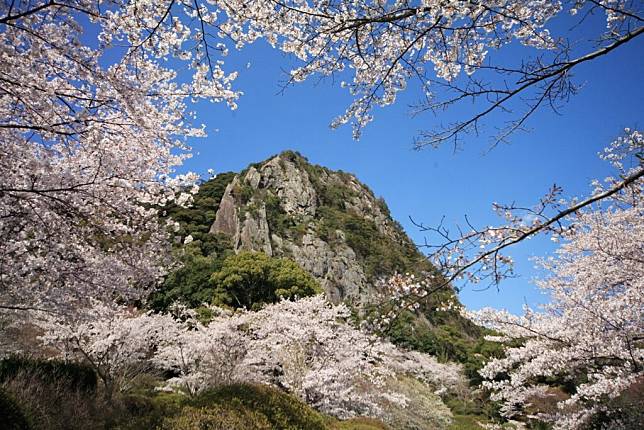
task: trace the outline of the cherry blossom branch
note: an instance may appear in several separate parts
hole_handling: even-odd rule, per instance
[[[629,202],[625,197],[633,193],[632,200],[637,200],[640,194],[644,170],[642,166],[644,150],[644,137],[640,132],[627,129],[624,137],[619,137],[601,156],[621,172],[621,180],[607,179],[609,187],[605,189],[595,182],[596,189],[592,196],[572,204],[567,209],[559,210],[560,203],[558,199],[563,189],[554,186],[535,208],[525,208],[514,205],[506,206],[495,205],[497,211],[504,212],[510,224],[499,227],[476,228],[466,216],[467,232],[457,226],[458,236],[452,237],[441,221],[437,227],[428,227],[409,218],[421,231],[436,233],[443,242],[436,245],[427,244],[421,245],[433,250],[429,255],[442,275],[426,274],[427,278],[418,280],[397,276],[384,281],[377,289],[382,293],[380,303],[374,303],[375,307],[381,309],[376,318],[375,328],[387,334],[393,327],[395,322],[407,311],[415,311],[424,303],[431,303],[429,297],[441,291],[450,291],[455,288],[452,282],[465,278],[475,283],[491,278],[491,285],[498,285],[504,279],[513,275],[511,259],[501,253],[508,248],[540,233],[549,232],[558,240],[573,231],[578,218],[598,203],[609,201],[617,204],[622,200]],[[636,166],[626,171],[623,160],[632,156],[636,161]],[[466,255],[473,249],[479,250],[472,258]],[[556,214],[548,215],[548,209],[557,208]],[[524,216],[515,215],[516,211],[528,214]],[[594,313],[589,308],[588,313]]]
[[[572,60],[560,63],[554,63],[534,71],[525,72],[525,77],[518,80],[519,86],[511,90],[486,90],[478,92],[472,92],[465,89],[459,89],[461,95],[456,98],[441,102],[442,105],[449,105],[462,98],[475,98],[483,93],[488,94],[496,93],[505,95],[494,102],[488,107],[465,121],[456,123],[445,130],[440,132],[421,132],[421,138],[416,140],[415,147],[420,149],[426,146],[437,146],[444,142],[452,140],[457,143],[459,135],[473,127],[481,120],[495,111],[502,108],[505,104],[518,95],[524,93],[531,87],[548,80],[554,78],[546,87],[536,102],[529,106],[528,111],[518,120],[512,122],[510,127],[501,136],[496,138],[496,144],[501,142],[520,127],[536,110],[543,100],[550,97],[555,84],[566,77],[570,70],[579,65],[588,62],[605,55],[634,39],[644,33],[644,25],[624,35],[611,44]],[[499,72],[505,69],[498,69]],[[496,67],[487,67],[493,69]]]
[[[490,256],[496,256],[502,250],[518,243],[542,231],[547,230],[552,225],[557,223],[568,216],[577,212],[583,208],[605,199],[623,190],[644,176],[644,169],[640,169],[611,188],[601,193],[595,195],[574,205],[569,208],[558,213],[544,222],[540,223],[525,231],[521,231],[518,236],[505,241],[493,248],[482,253],[473,260],[462,266],[451,275],[445,283],[448,284],[456,279],[470,268],[483,261],[488,260]],[[428,228],[411,220],[422,231],[435,231],[434,229]],[[466,236],[467,239],[472,236]]]

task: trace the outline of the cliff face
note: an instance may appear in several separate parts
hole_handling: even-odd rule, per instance
[[[235,252],[246,250],[262,251],[271,256],[290,257],[317,278],[332,301],[360,302],[369,296],[374,280],[396,272],[431,270],[431,266],[417,250],[398,224],[392,220],[384,201],[376,198],[370,190],[352,175],[313,165],[297,153],[285,152],[265,161],[254,165],[234,177],[227,185],[209,232],[223,234],[231,237]]]

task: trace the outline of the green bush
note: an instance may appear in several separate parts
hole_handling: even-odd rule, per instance
[[[116,398],[110,414],[113,420],[105,427],[116,430],[158,429],[166,420],[179,415],[185,406],[187,399],[184,395],[173,393],[149,393],[121,395]]]
[[[295,228],[296,224],[294,217],[285,212],[281,205],[279,197],[270,192],[266,192],[263,199],[265,204],[267,222],[271,233],[283,238],[288,236],[288,232]]]
[[[274,388],[263,385],[241,384],[235,384],[202,393],[191,402],[191,406],[198,408],[210,408],[216,405],[235,409],[244,408],[257,414],[264,416],[270,425],[269,429],[282,430],[323,430],[327,428],[323,416],[298,399]],[[256,427],[248,427],[253,430]]]
[[[227,406],[218,405],[198,408],[190,407],[184,408],[179,415],[164,420],[160,428],[162,430],[270,430],[272,429],[271,425],[267,418],[263,415],[246,407],[238,402],[234,402]]]
[[[358,417],[343,421],[338,421],[332,425],[332,430],[389,430],[389,427],[384,423],[378,420],[371,418],[362,417]]]
[[[150,307],[156,310],[166,310],[174,301],[179,301],[191,307],[196,307],[204,303],[211,303],[214,292],[214,288],[210,282],[210,278],[214,272],[220,270],[226,257],[232,254],[229,243],[226,239],[219,236],[206,235],[210,237],[207,242],[195,241],[177,251],[181,266],[166,277],[160,288],[149,297]]]
[[[251,309],[256,309],[267,303],[273,303],[283,298],[287,299],[310,296],[322,292],[321,288],[315,279],[292,260],[285,258],[272,258],[261,252],[240,252],[239,254],[228,257],[223,263],[221,270],[212,275],[211,281],[215,288],[213,302],[216,304],[229,306],[237,308],[245,307]]]
[[[5,430],[29,430],[30,428],[27,418],[18,404],[10,395],[0,388],[0,420],[2,423],[2,428]]]
[[[475,416],[471,416],[455,415],[449,428],[449,430],[485,430],[479,423],[487,424],[487,421],[483,418]]]
[[[79,389],[77,383],[64,377],[52,377],[52,373],[46,373],[36,368],[22,369],[3,380],[1,388],[15,400],[26,417],[31,430],[74,430],[103,428],[107,422],[106,418],[110,408],[96,392]]]
[[[69,384],[69,388],[73,390],[88,391],[92,392],[96,390],[97,382],[97,377],[95,372],[92,367],[84,364],[73,362],[68,362],[57,360],[46,360],[29,358],[17,356],[12,356],[0,360],[0,383],[12,378],[22,372],[35,373],[41,378],[47,381],[51,382],[59,380],[65,380]]]

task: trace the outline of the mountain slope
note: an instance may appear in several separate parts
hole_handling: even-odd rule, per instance
[[[385,202],[375,197],[371,190],[351,175],[311,164],[301,155],[288,151],[252,166],[234,177],[223,193],[210,233],[228,235],[235,251],[244,250],[262,251],[271,256],[290,257],[318,279],[330,299],[335,302],[344,301],[359,302],[370,294],[373,284],[378,278],[398,272],[425,272],[433,270],[431,266],[406,235],[398,223],[392,220]]]
[[[270,256],[291,258],[316,279],[333,302],[348,302],[358,309],[368,304],[377,287],[376,281],[396,273],[435,274],[435,270],[426,258],[415,246],[397,222],[392,219],[385,201],[375,197],[372,191],[350,174],[311,164],[302,155],[287,151],[261,162],[253,164],[238,174],[228,172],[202,184],[191,208],[170,207],[167,214],[180,223],[178,245],[189,235],[194,239],[188,246],[177,246],[183,265],[168,276],[164,285],[152,298],[152,307],[161,309],[178,299],[193,306],[212,301],[217,287],[213,283],[211,275],[221,270],[227,257],[245,250],[263,252]],[[475,381],[478,377],[476,370],[485,358],[499,353],[498,345],[483,341],[484,331],[452,310],[438,311],[439,304],[447,300],[458,302],[453,291],[447,288],[424,299],[416,313],[404,312],[387,334],[396,344],[465,364],[467,375]]]

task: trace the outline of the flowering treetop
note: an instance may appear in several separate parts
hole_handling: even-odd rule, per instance
[[[562,378],[576,387],[565,400],[561,400],[555,412],[541,413],[540,418],[554,423],[557,429],[582,428],[597,413],[604,412],[615,426],[620,420],[619,411],[611,410],[610,401],[644,378],[644,250],[641,243],[644,233],[644,214],[642,210],[642,189],[639,185],[614,198],[608,207],[584,210],[576,215],[576,221],[560,237],[562,244],[555,257],[545,259],[540,264],[553,275],[537,284],[550,296],[550,301],[540,312],[526,307],[523,317],[488,308],[471,314],[475,321],[497,330],[501,336],[491,339],[502,342],[514,342],[515,346],[507,349],[505,358],[492,360],[480,372],[488,380],[483,384],[494,392],[493,399],[504,401],[503,413],[508,416],[522,412],[523,408],[539,398],[547,398],[551,393],[546,381],[550,378]],[[613,159],[621,164],[621,156]]]
[[[192,100],[227,101],[233,109],[238,94],[230,89],[234,74],[225,75],[216,61],[194,41],[195,33],[176,19],[163,20],[166,9],[158,2],[48,1],[3,3],[0,7],[0,187],[0,286],[4,308],[27,306],[54,309],[92,296],[107,299],[139,297],[141,285],[150,285],[163,271],[167,246],[166,226],[159,222],[156,207],[176,198],[179,204],[189,204],[189,198],[180,195],[180,190],[195,182],[196,176],[171,177],[174,170],[187,155],[184,138],[204,135],[202,128],[193,126],[186,104]],[[169,66],[168,56],[173,56],[192,72],[191,80],[181,77]],[[87,45],[85,33],[96,30],[99,41]],[[156,21],[164,22],[155,29],[151,25]]]

